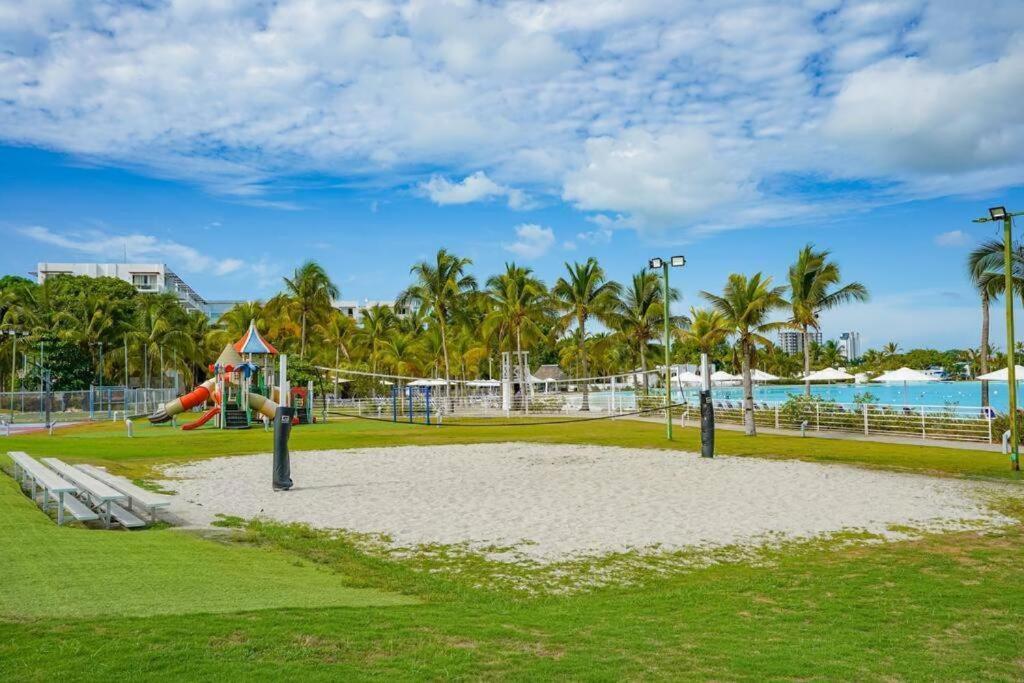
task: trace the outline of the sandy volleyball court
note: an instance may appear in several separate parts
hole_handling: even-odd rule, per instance
[[[532,559],[545,561],[634,549],[663,549],[760,543],[773,537],[804,538],[855,528],[886,535],[894,525],[933,529],[953,529],[1011,522],[986,506],[986,499],[999,487],[981,483],[875,471],[835,465],[725,457],[705,461],[693,454],[593,446],[508,443],[492,444],[381,448],[293,453],[292,467],[296,488],[284,494],[270,489],[270,455],[219,458],[166,469],[168,488],[178,491],[171,512],[189,525],[208,525],[220,514],[303,522],[318,527],[389,535],[397,546],[468,543],[472,547],[511,546]]]

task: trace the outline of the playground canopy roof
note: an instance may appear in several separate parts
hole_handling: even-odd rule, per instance
[[[275,347],[265,340],[256,328],[254,320],[251,320],[249,328],[239,341],[234,344],[234,348],[240,353],[255,354],[272,354],[276,355],[278,353]]]

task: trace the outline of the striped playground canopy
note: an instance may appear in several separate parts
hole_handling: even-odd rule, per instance
[[[239,341],[234,344],[234,348],[240,353],[251,354],[278,354],[277,350],[268,342],[262,337],[256,328],[254,319],[252,320],[248,329]]]

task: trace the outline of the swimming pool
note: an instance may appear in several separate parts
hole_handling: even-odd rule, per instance
[[[821,385],[812,383],[811,390],[812,395],[842,403],[853,403],[858,394],[871,393],[875,398],[874,402],[889,405],[918,405],[941,406],[953,404],[963,407],[976,407],[981,405],[981,383],[976,381],[958,381],[954,382],[928,382],[901,384],[884,384],[878,383]],[[757,384],[754,391],[755,401],[784,402],[793,395],[803,395],[804,385],[789,385]],[[997,410],[1006,411],[1008,402],[1007,383],[991,382],[989,386],[990,404]],[[738,400],[742,399],[742,388],[738,386],[713,387],[712,394],[717,399]],[[697,402],[698,388],[687,386],[681,396],[678,388],[673,390],[673,398],[678,401],[684,398],[691,402]],[[632,396],[632,389],[616,391],[619,396]],[[594,396],[608,396],[611,392],[593,392]]]

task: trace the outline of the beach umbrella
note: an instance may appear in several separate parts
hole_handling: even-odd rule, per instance
[[[418,379],[408,383],[407,386],[414,387],[430,387],[445,386],[445,381],[441,379]]]
[[[500,387],[502,383],[498,380],[492,379],[485,379],[481,380],[472,380],[465,383],[469,387],[486,388]]]
[[[855,379],[853,375],[834,368],[827,368],[810,373],[803,379],[813,381],[824,381],[829,382],[850,380]]]
[[[923,382],[940,381],[935,377],[927,374],[907,367],[902,367],[896,370],[886,372],[872,380],[873,382],[888,383],[897,383],[902,382],[904,386],[904,404],[908,403],[908,383],[913,382]]]
[[[1008,368],[1004,368],[999,370],[991,372],[975,377],[976,380],[983,381],[1000,381],[1004,382],[1008,381]],[[1015,364],[1016,381],[1020,381],[1024,380],[1024,367]]]
[[[753,369],[751,375],[753,381],[759,381],[764,382],[778,380],[779,377],[761,370],[759,369]]]
[[[741,378],[737,375],[733,375],[721,370],[719,370],[711,374],[710,379],[714,382],[722,382],[735,381]]]

